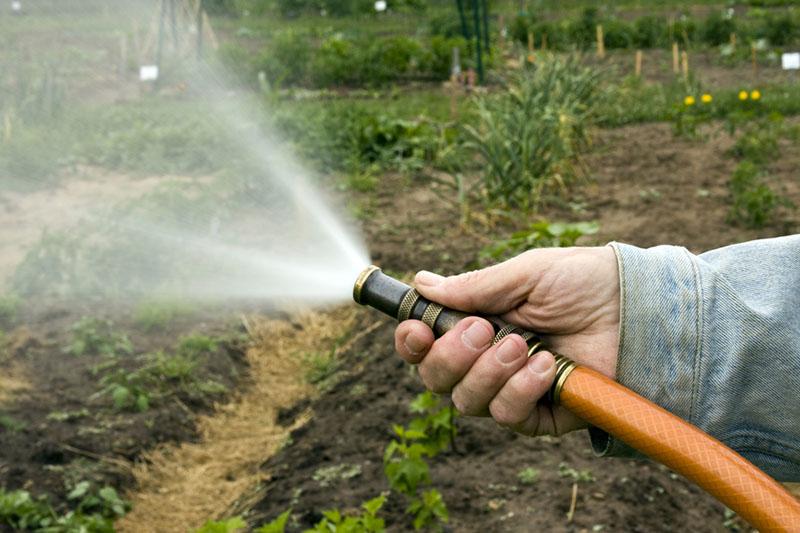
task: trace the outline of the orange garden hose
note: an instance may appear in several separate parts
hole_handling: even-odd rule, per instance
[[[800,503],[777,482],[734,451],[696,427],[603,375],[586,367],[576,366],[563,382],[559,398],[560,404],[585,421],[603,430],[641,452],[693,481],[762,532],[800,531]]]
[[[556,354],[556,377],[550,393],[550,400],[563,406],[582,419],[686,477],[708,492],[762,532],[800,532],[800,502],[778,483],[740,455],[700,429],[598,372],[577,364],[560,354]],[[400,320],[417,319],[429,326],[438,338],[468,315],[427,300],[409,286],[381,272],[377,267],[371,266],[360,274],[354,287],[353,295],[356,302],[373,307]],[[529,356],[543,348],[543,340],[535,334],[490,316],[486,318],[495,328],[495,343],[508,334],[519,334],[529,346]]]

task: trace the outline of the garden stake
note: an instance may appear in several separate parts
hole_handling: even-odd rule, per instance
[[[602,60],[605,56],[604,38],[602,25],[598,24],[596,27],[597,52],[597,57]]]
[[[693,481],[762,532],[800,532],[800,503],[781,485],[731,449],[699,429],[600,373],[576,363],[563,355],[554,353],[556,364],[556,377],[546,400],[554,404],[560,404],[590,424],[602,430]],[[400,321],[411,319],[420,320],[432,329],[436,337],[440,337],[469,315],[427,300],[411,287],[385,274],[377,266],[368,266],[358,277],[354,285],[353,298],[357,303],[370,306]],[[495,330],[494,344],[509,334],[518,334],[527,342],[529,357],[544,348],[543,340],[535,333],[521,329],[494,316],[485,316]]]
[[[673,72],[676,74],[680,73],[679,66],[679,50],[677,42],[673,42],[672,47],[673,68]]]
[[[635,74],[636,78],[641,77],[642,69],[642,63],[643,55],[641,50],[637,50],[635,54]]]

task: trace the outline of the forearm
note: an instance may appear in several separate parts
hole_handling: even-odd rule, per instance
[[[800,404],[794,392],[800,391],[800,292],[800,236],[744,243],[696,256],[682,248],[663,246],[645,250],[613,242],[619,263],[621,288],[620,344],[616,378],[626,386],[712,434],[779,479],[800,479]],[[594,430],[592,439],[596,450],[607,455],[630,455],[630,449]]]

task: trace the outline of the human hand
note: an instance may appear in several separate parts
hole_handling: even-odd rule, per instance
[[[415,283],[418,292],[430,300],[464,312],[500,316],[508,322],[540,334],[549,348],[614,379],[619,341],[620,295],[617,261],[612,247],[539,249],[531,250],[502,263],[480,270],[449,277],[444,277],[425,271],[416,274]],[[419,366],[419,373],[426,387],[437,393],[450,393],[455,407],[464,415],[491,416],[500,424],[527,435],[560,435],[587,425],[562,407],[539,401],[551,387],[555,375],[554,358],[549,351],[541,351],[528,359],[526,342],[518,335],[509,335],[493,346],[494,329],[484,318],[467,317],[436,341],[431,329],[420,321],[410,320],[400,323],[395,334],[395,347],[403,359]]]

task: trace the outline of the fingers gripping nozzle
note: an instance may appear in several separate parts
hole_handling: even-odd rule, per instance
[[[422,296],[412,287],[384,273],[376,266],[370,266],[361,272],[354,285],[353,298],[357,303],[372,307],[396,319],[401,322],[410,319],[420,320],[432,329],[437,338],[442,336],[460,321],[470,315],[445,307]],[[528,347],[528,357],[533,355],[544,348],[541,336],[508,323],[497,316],[481,316],[491,323],[495,333],[494,344],[511,334],[518,334],[524,339]],[[557,402],[564,382],[576,364],[564,356],[554,354],[556,361],[556,378],[549,395],[551,401]]]

